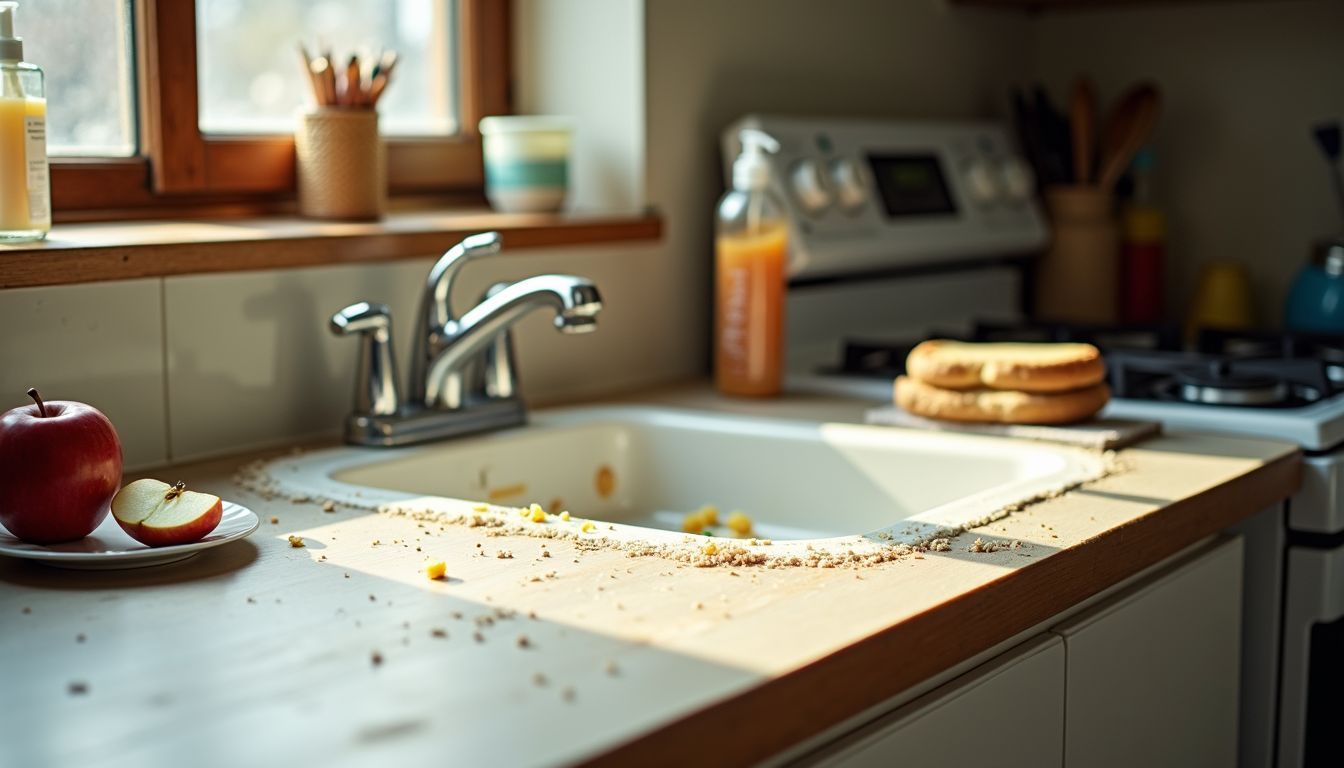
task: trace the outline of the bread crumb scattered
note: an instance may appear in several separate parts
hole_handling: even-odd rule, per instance
[[[605,665],[605,671],[607,675],[615,677],[619,675],[619,668],[614,660],[608,660]]]
[[[70,695],[85,695],[89,692],[89,687],[87,683],[82,681],[73,681],[68,684],[67,690]]]
[[[447,630],[440,628],[433,628],[430,632],[431,637],[442,639],[446,639],[448,636]]]
[[[291,547],[296,548],[306,547],[304,541],[300,536],[293,535],[289,535],[288,540]]]
[[[446,563],[442,560],[434,560],[426,562],[424,566],[424,572],[427,578],[431,580],[441,580],[445,578],[446,572]]]
[[[516,643],[519,648],[528,648],[532,646],[531,642],[527,635],[520,634],[516,639]]]
[[[383,656],[377,651],[372,651],[370,659],[372,666],[376,667],[380,666],[383,662]]]
[[[20,609],[22,614],[31,614],[32,612],[31,607],[25,606],[24,607]]]
[[[565,687],[561,692],[562,699],[567,702],[573,702],[576,697],[576,690],[572,687]]]
[[[499,550],[496,555],[496,559],[513,559],[513,553],[509,550]]]
[[[270,519],[270,523],[273,524],[278,524],[279,522],[279,518],[273,515]]]
[[[75,638],[76,643],[83,644],[86,640],[86,636],[82,633],[78,633]]]
[[[335,511],[335,504],[332,500],[328,500],[323,503],[322,507],[322,511],[330,513]]]
[[[547,686],[549,681],[545,675],[541,673],[535,673],[532,678],[532,683],[538,687],[543,687]]]

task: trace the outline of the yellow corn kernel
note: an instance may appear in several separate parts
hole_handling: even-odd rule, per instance
[[[539,505],[533,504],[530,511],[530,520],[533,522],[544,522],[546,518],[546,513]]]
[[[472,507],[473,511],[479,512],[483,512],[488,511],[488,505],[484,504],[477,504]]]
[[[710,556],[717,554],[718,548],[715,543],[711,542],[704,546],[702,550],[705,555]]]
[[[520,517],[528,517],[531,513],[530,507],[522,507],[517,510]]]
[[[566,510],[567,511],[562,511],[559,515],[559,519],[562,521],[569,521],[571,517],[570,513]]]
[[[701,510],[685,514],[682,525],[683,531],[687,533],[699,533],[705,528],[705,522]]]
[[[427,578],[431,580],[440,580],[444,578],[446,573],[446,563],[442,560],[425,561],[424,572]]]
[[[704,527],[717,526],[719,523],[718,517],[719,511],[716,505],[705,505],[699,510],[699,514]]]
[[[582,532],[586,533],[594,531],[596,529],[596,525],[592,521],[587,521],[582,524],[581,529]]]
[[[747,536],[751,534],[752,530],[752,521],[746,514],[741,511],[733,511],[728,516],[726,520],[727,527],[739,536]]]

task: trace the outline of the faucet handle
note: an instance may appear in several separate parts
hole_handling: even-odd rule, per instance
[[[398,412],[400,405],[391,330],[392,319],[389,308],[383,304],[360,302],[343,308],[332,316],[329,326],[334,335],[361,334],[361,347],[356,375],[354,399],[354,415],[392,416]]]
[[[340,310],[331,317],[330,326],[333,333],[337,335],[344,335],[389,329],[391,325],[391,310],[385,305],[359,301]]]

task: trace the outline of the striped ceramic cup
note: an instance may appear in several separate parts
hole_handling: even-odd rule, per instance
[[[568,184],[568,160],[572,129],[570,120],[562,117],[536,116],[495,116],[482,119],[479,126],[483,139],[484,166],[487,197],[494,209],[505,212],[550,212],[560,210],[565,200]]]

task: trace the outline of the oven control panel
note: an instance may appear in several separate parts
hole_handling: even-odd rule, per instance
[[[1036,201],[1032,171],[1014,147],[1005,128],[999,123],[819,118],[793,118],[753,115],[728,126],[721,139],[726,183],[740,148],[738,133],[748,126],[767,132],[780,142],[781,151],[772,156],[774,190],[788,206],[793,226],[789,272],[790,278],[839,276],[904,267],[923,267],[1030,253],[1045,247],[1049,233]]]

